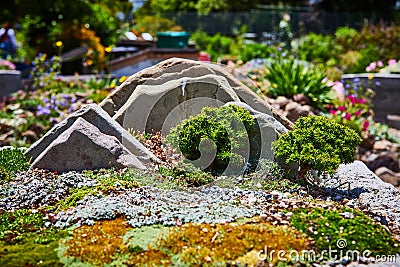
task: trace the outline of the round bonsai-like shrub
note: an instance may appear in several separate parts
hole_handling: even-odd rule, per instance
[[[171,133],[167,137],[167,141],[181,152],[187,160],[197,162],[196,166],[206,171],[209,171],[215,174],[219,174],[224,172],[228,165],[236,170],[243,169],[246,163],[245,154],[248,150],[248,134],[253,130],[254,121],[249,111],[240,107],[231,105],[233,106],[223,106],[219,108],[206,107],[202,109],[201,113],[188,119],[183,121],[169,132]]]
[[[276,157],[281,157],[285,158],[287,163],[294,162],[298,163],[300,167],[297,178],[301,181],[310,169],[315,169],[332,173],[338,168],[341,163],[350,163],[354,161],[355,148],[362,140],[355,131],[348,127],[322,116],[309,116],[299,118],[292,130],[284,134],[280,135],[277,141],[273,145]]]

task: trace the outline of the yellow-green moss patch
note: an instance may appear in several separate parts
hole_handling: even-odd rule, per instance
[[[64,244],[67,247],[64,254],[65,257],[71,257],[75,259],[79,259],[81,262],[88,263],[95,265],[101,265],[105,263],[110,263],[120,255],[127,251],[127,247],[123,245],[123,237],[127,231],[132,228],[127,223],[124,218],[121,217],[114,220],[106,221],[98,221],[94,226],[82,226],[73,230],[73,236],[65,241]]]
[[[249,261],[254,261],[254,255],[268,247],[268,250],[284,250],[287,252],[294,250],[301,251],[309,248],[309,240],[300,232],[289,227],[275,226],[268,223],[257,222],[216,224],[215,225],[205,224],[187,224],[180,227],[174,227],[164,234],[156,241],[154,246],[148,248],[148,250],[136,253],[132,253],[128,264],[133,264],[151,266],[167,265],[192,266],[225,266],[228,264],[243,263],[244,260]],[[271,259],[274,264],[277,259]]]

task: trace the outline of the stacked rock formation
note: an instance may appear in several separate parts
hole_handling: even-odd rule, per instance
[[[274,159],[271,149],[271,142],[276,140],[277,135],[292,127],[292,123],[279,113],[263,98],[259,96],[241,82],[227,70],[221,66],[214,64],[176,58],[172,58],[158,64],[133,75],[129,78],[104,100],[99,106],[91,104],[76,112],[50,130],[45,136],[32,145],[26,153],[33,161],[32,168],[41,168],[63,172],[67,171],[113,167],[118,168],[130,167],[145,168],[147,164],[158,161],[156,157],[128,132],[128,130],[152,132],[161,131],[163,135],[168,134],[169,130],[184,119],[199,113],[203,107],[217,107],[230,103],[241,105],[248,109],[257,120],[257,130],[258,136],[249,137],[252,145],[251,157]]]

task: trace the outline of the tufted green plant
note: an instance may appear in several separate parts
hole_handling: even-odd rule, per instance
[[[11,148],[5,148],[1,150],[0,151],[0,181],[8,181],[12,179],[14,174],[19,171],[23,171],[28,169],[30,165],[29,160],[23,153],[20,149],[18,149],[10,147]]]
[[[266,63],[267,70],[265,77],[269,82],[270,84],[267,89],[267,94],[274,97],[281,96],[292,97],[298,94],[302,94],[308,97],[311,103],[315,107],[321,107],[331,101],[332,97],[331,91],[332,87],[328,85],[323,70],[320,69],[312,65],[307,62],[298,60],[290,56],[284,56],[280,53],[276,53],[272,60]]]
[[[167,141],[174,147],[180,150],[186,159],[194,161],[200,158],[211,156],[209,152],[216,149],[216,155],[210,166],[197,166],[213,173],[222,173],[231,161],[239,169],[243,168],[245,163],[243,158],[240,154],[246,147],[248,140],[248,134],[253,130],[254,121],[250,113],[242,107],[233,106],[225,106],[218,108],[205,107],[200,114],[183,121],[173,129],[167,137]]]
[[[327,118],[322,116],[310,116],[299,118],[292,130],[279,136],[278,140],[272,145],[276,156],[285,158],[287,163],[294,162],[298,163],[300,167],[297,178],[302,181],[309,170],[314,169],[324,171],[331,173],[335,171],[341,163],[350,163],[354,161],[355,148],[361,141],[359,135],[352,129]]]

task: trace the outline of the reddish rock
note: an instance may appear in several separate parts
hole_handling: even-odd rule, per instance
[[[21,133],[21,136],[29,142],[27,143],[32,143],[36,141],[38,138],[37,134],[33,131],[32,130],[28,130],[26,131]]]

